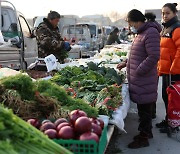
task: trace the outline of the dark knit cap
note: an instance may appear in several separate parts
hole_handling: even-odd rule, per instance
[[[54,11],[50,11],[50,14],[49,12],[47,18],[51,20],[55,19],[60,18],[60,14],[58,12]]]
[[[113,32],[116,33],[120,32],[118,31],[120,30],[116,27],[117,28],[114,28]]]

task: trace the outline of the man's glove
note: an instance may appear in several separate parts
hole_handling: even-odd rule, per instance
[[[71,49],[70,43],[68,42],[64,42],[64,48],[66,51],[70,51]]]

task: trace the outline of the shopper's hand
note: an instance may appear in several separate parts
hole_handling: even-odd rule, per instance
[[[117,65],[117,69],[121,70],[122,68],[126,67],[126,62],[123,62]]]

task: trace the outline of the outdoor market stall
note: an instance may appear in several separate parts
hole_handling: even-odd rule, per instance
[[[120,129],[124,131],[124,120],[127,114],[129,108],[130,102],[128,88],[127,84],[124,83],[125,75],[125,71],[118,72],[116,69],[117,64],[126,59],[126,58],[130,45],[115,46],[104,48],[101,53],[98,53],[93,57],[86,59],[81,59],[67,63],[57,65],[58,71],[59,72],[51,74],[47,73],[46,75],[53,75],[39,80],[32,80],[27,74],[23,74],[19,72],[12,71],[12,75],[10,72],[10,77],[3,78],[5,69],[0,69],[0,73],[1,77],[0,84],[1,95],[0,98],[4,105],[12,109],[14,113],[23,119],[26,120],[34,126],[38,128],[51,138],[59,138],[54,141],[75,153],[90,151],[98,153],[102,153],[105,149],[110,138],[108,137],[107,127],[108,123],[114,124]],[[91,131],[99,136],[94,137],[96,142],[92,141],[83,141],[82,137],[77,135],[81,127],[76,128],[76,124],[72,123],[70,115],[74,112],[79,112],[80,109],[84,112],[86,116],[92,119],[86,121],[90,121],[88,129],[91,129],[91,125],[95,125]],[[67,125],[70,132],[73,128],[72,135],[71,137],[62,136],[59,129],[52,127],[55,125],[54,121],[60,118],[67,119]],[[44,127],[45,123],[42,119],[48,119],[51,126],[49,126],[51,130],[49,134]],[[96,127],[100,127],[100,123],[103,119],[103,125],[98,133]],[[90,130],[85,130],[80,134],[88,132]],[[86,148],[87,144],[94,148]],[[85,139],[92,135],[93,134],[88,134]],[[71,140],[73,139],[81,139],[79,140]]]

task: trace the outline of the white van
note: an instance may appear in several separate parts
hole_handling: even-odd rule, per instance
[[[74,15],[61,15],[60,21],[58,25],[59,29],[60,33],[61,32],[64,26],[69,25],[76,24],[77,23],[77,19],[78,17]],[[44,18],[46,18],[46,16],[36,16],[38,17],[34,17],[33,20],[34,24],[33,22],[34,28],[37,28],[38,27],[40,23],[42,23]]]
[[[83,46],[86,46],[86,48],[90,48],[91,36],[90,31],[86,25],[67,25],[69,26],[64,26],[62,30],[62,33],[61,34],[63,39],[70,42],[70,43],[79,44]]]
[[[16,11],[16,9],[13,4],[7,1],[1,1],[0,4],[1,12],[0,10],[1,16],[1,25],[0,29],[4,38],[5,42],[7,42],[11,39],[12,44],[7,45],[8,43],[1,44],[0,47],[0,67],[9,67],[15,69],[25,69],[38,58],[38,52],[36,40],[35,38],[31,38],[31,28],[27,21],[23,15],[22,13]]]
[[[66,40],[71,42],[73,39],[75,42],[75,43],[83,46],[88,50],[98,50],[104,47],[103,35],[102,28],[98,26],[95,24],[74,24],[76,25],[72,25],[64,26],[61,33],[62,37]]]

